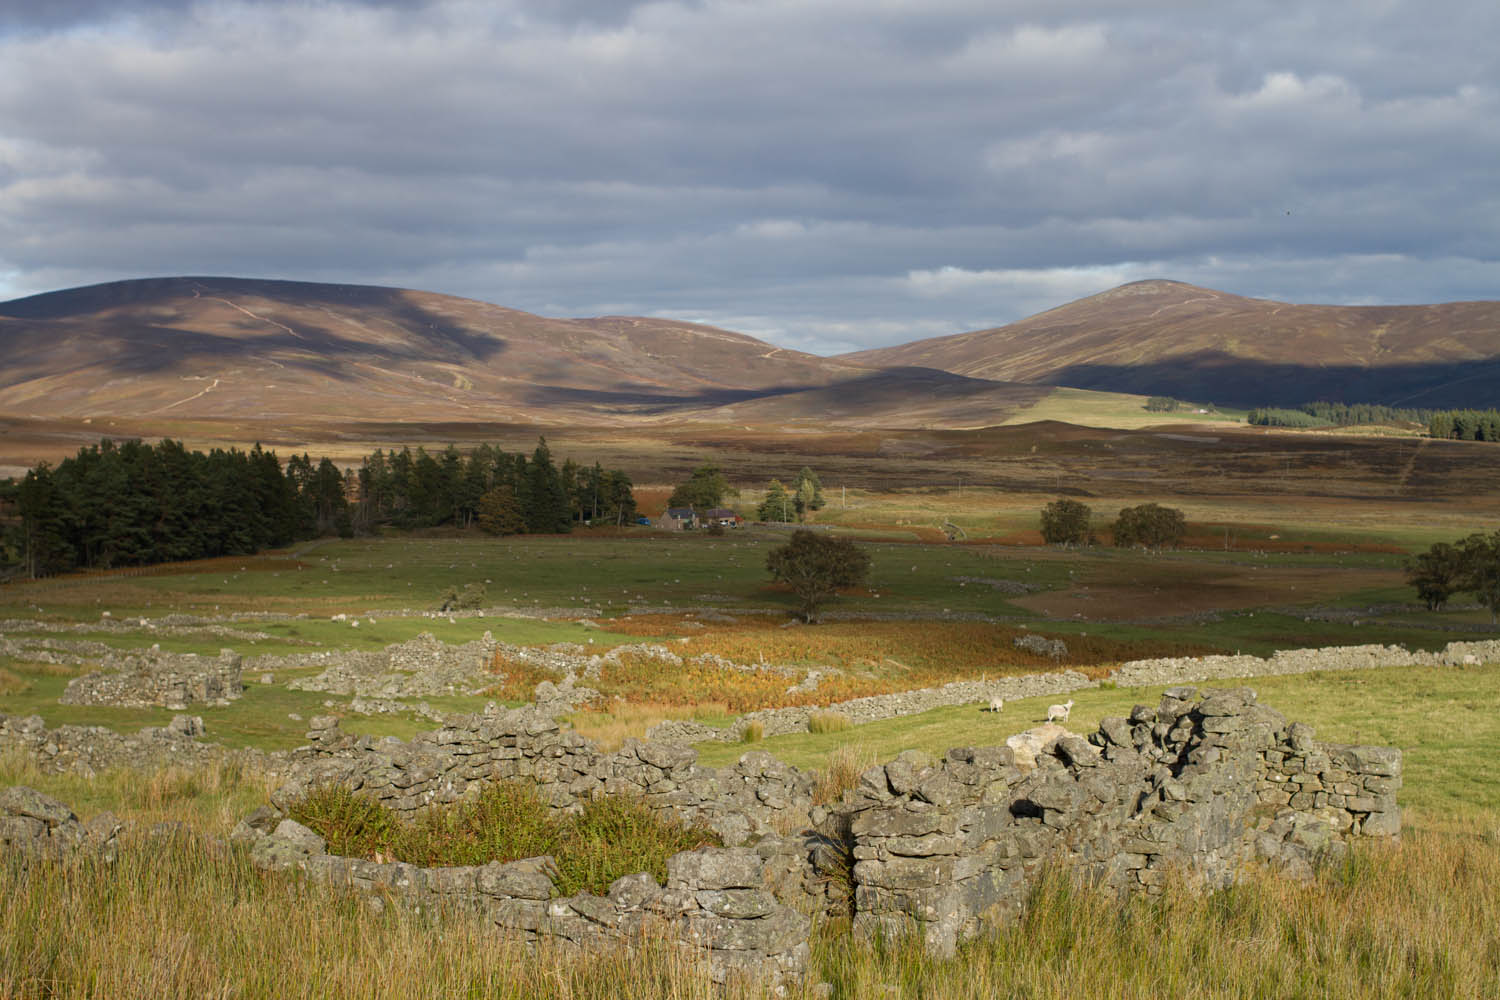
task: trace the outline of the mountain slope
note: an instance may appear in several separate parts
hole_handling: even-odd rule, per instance
[[[856,373],[845,364],[773,346],[741,334],[670,320],[618,317],[585,320],[551,319],[467,299],[399,289],[223,278],[166,278],[112,283],[0,303],[0,350],[8,360],[0,374],[0,411],[37,417],[146,416],[289,419],[347,418],[553,422],[585,418],[603,422],[686,407],[696,409],[775,392],[827,385]]]
[[[1319,399],[1386,403],[1416,407],[1491,406],[1500,403],[1500,302],[1489,301],[1413,306],[1341,306],[1297,305],[1247,298],[1177,282],[1155,280],[1128,284],[1001,327],[844,355],[836,360],[872,367],[921,366],[976,378],[1176,397],[1234,405],[1293,404]]]

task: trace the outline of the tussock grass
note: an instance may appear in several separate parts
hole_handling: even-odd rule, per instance
[[[827,804],[838,800],[844,792],[857,786],[860,775],[878,762],[873,746],[846,743],[835,748],[828,756],[826,765],[816,770],[816,782],[813,794],[814,804]]]
[[[531,786],[517,782],[495,782],[474,797],[452,805],[428,808],[408,822],[378,803],[336,785],[316,789],[292,810],[293,817],[326,838],[330,854],[404,861],[425,867],[481,865],[551,854],[557,862],[557,887],[563,895],[585,892],[601,894],[620,876],[646,871],[665,884],[667,858],[676,853],[721,843],[707,827],[682,825],[653,811],[637,800],[608,796],[587,802],[579,815],[555,815]]]
[[[843,713],[831,711],[818,711],[809,714],[808,727],[810,732],[820,734],[841,732],[850,729],[853,724],[851,719]]]
[[[482,997],[500,1000],[600,1000],[624,996],[656,1000],[713,996],[712,984],[702,955],[673,946],[660,933],[645,937],[638,952],[606,948],[584,951],[544,944],[532,950],[470,913],[417,914],[396,906],[373,910],[364,899],[293,878],[257,873],[242,853],[214,850],[186,838],[170,845],[139,841],[124,844],[116,865],[86,864],[69,870],[38,863],[25,872],[13,865],[0,865],[0,986],[0,996],[22,1000],[34,998],[242,998],[246,1000],[437,1000],[455,997]],[[751,995],[736,988],[731,998]]]
[[[248,768],[232,757],[199,766],[170,765],[149,771],[113,767],[90,777],[74,773],[53,774],[40,770],[33,759],[19,750],[0,754],[0,786],[26,785],[64,802],[82,816],[108,811],[125,820],[148,825],[158,823],[184,823],[201,832],[220,836],[226,835],[241,818],[266,800],[278,780]]]
[[[763,723],[758,720],[752,720],[745,725],[741,733],[741,738],[743,743],[759,743],[765,738],[765,728]]]

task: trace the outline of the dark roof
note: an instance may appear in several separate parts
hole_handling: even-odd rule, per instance
[[[668,508],[665,515],[670,518],[682,520],[691,520],[695,515],[691,507],[685,508]]]
[[[702,516],[715,519],[738,518],[738,514],[734,510],[726,508],[716,508],[705,512]]]

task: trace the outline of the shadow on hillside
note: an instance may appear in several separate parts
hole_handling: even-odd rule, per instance
[[[1057,370],[1044,380],[1050,385],[1147,395],[1162,395],[1232,407],[1289,406],[1320,400],[1354,403],[1376,403],[1411,408],[1489,408],[1500,404],[1500,358],[1478,361],[1382,366],[1314,366],[1246,360],[1217,352],[1204,352],[1171,361],[1140,365],[1080,364]]]
[[[353,376],[339,371],[334,359],[349,355],[371,355],[393,361],[485,362],[507,348],[505,340],[472,330],[410,302],[403,290],[371,286],[218,278],[164,278],[110,283],[16,300],[0,306],[0,316],[18,320],[79,321],[78,332],[95,332],[111,340],[153,344],[158,350],[119,362],[120,371],[134,373],[163,372],[189,357],[235,358],[273,350],[293,352],[309,351],[329,357],[329,362],[314,358],[281,359],[282,363],[342,380]],[[276,315],[260,320],[246,314],[245,325],[273,331],[284,323],[295,332],[267,332],[249,339],[147,322],[126,323],[117,318],[101,318],[96,326],[85,321],[96,313],[129,308],[142,310],[196,294],[204,297],[223,298],[238,306],[235,297],[252,295],[274,298],[278,304]],[[374,343],[328,324],[329,310],[348,309],[347,321],[378,331],[402,330],[402,344]]]
[[[820,409],[835,405],[864,412],[887,412],[918,403],[930,404],[936,400],[956,402],[1003,392],[1031,398],[1050,390],[973,378],[928,368],[910,367],[883,370],[827,384],[782,385],[755,389],[709,389],[687,394],[665,393],[653,388],[622,385],[614,389],[585,389],[551,385],[532,385],[523,400],[535,406],[578,405],[624,410],[647,416],[664,416],[686,411],[741,404],[787,404],[786,409],[796,415],[815,415]]]

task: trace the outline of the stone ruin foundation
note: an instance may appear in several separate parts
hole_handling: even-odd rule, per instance
[[[1398,836],[1402,754],[1394,748],[1334,745],[1315,741],[1311,728],[1257,703],[1253,690],[1173,687],[1154,706],[1138,705],[1128,717],[1107,718],[1086,738],[1053,726],[1034,731],[1017,746],[951,749],[941,760],[911,750],[867,772],[837,803],[813,806],[813,777],[754,751],[727,768],[704,768],[686,745],[632,741],[611,754],[531,708],[450,719],[449,725],[406,742],[345,737],[332,717],[312,720],[311,745],[293,755],[290,781],[234,833],[263,868],[295,869],[326,883],[422,904],[441,901],[479,909],[504,933],[574,942],[629,941],[652,921],[684,944],[706,949],[716,981],[743,973],[786,985],[806,971],[809,913],[851,912],[856,935],[918,934],[932,952],[949,955],[960,941],[1014,921],[1046,868],[1061,864],[1103,891],[1157,893],[1174,876],[1206,888],[1229,886],[1256,862],[1305,879],[1322,858],[1339,855],[1354,838]],[[284,811],[315,785],[334,781],[407,814],[432,804],[456,801],[477,784],[520,779],[534,781],[552,808],[572,810],[597,794],[627,794],[688,821],[704,821],[728,844],[674,856],[665,887],[644,873],[621,878],[602,896],[557,897],[548,857],[465,868],[429,868],[330,856],[321,837],[286,817]]]
[[[108,705],[126,707],[162,707],[180,711],[192,704],[223,706],[243,695],[240,655],[229,649],[222,649],[217,657],[162,652],[155,648],[139,653],[108,652],[103,659],[101,671],[80,676],[69,682],[60,700],[65,705]]]

